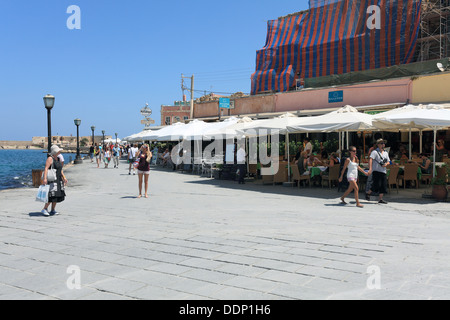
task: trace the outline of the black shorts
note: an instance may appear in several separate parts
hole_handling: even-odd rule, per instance
[[[381,172],[376,171],[372,171],[372,185],[371,190],[379,194],[383,194],[387,193],[387,179],[386,174]]]

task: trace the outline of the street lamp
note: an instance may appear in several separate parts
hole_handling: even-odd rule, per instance
[[[103,149],[104,147],[105,134],[105,130],[102,130],[102,136],[103,134],[102,143]]]
[[[94,133],[95,129],[95,126],[91,126],[92,134],[92,144],[95,145],[95,137]]]
[[[51,125],[51,111],[54,105],[55,99],[55,97],[49,94],[43,98],[45,107],[47,110],[48,133],[48,154],[50,154],[51,150]]]
[[[116,145],[117,143],[118,137],[118,133],[115,133],[116,141]]]
[[[79,164],[83,163],[82,159],[81,158],[80,152],[79,135],[79,127],[81,124],[81,120],[77,118],[77,119],[74,120],[74,122],[77,127],[77,153],[76,158],[74,162],[74,164]]]

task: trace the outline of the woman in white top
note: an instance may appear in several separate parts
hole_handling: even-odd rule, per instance
[[[358,164],[358,160],[356,154],[356,148],[352,146],[349,149],[350,154],[349,158],[347,158],[341,173],[339,180],[341,183],[343,179],[343,174],[347,168],[348,170],[347,175],[347,179],[349,183],[349,186],[347,190],[344,194],[340,199],[342,204],[348,204],[345,202],[345,198],[354,190],[355,198],[357,207],[363,207],[359,201],[359,188],[357,183],[358,179],[358,170],[367,176],[369,174],[363,170]]]

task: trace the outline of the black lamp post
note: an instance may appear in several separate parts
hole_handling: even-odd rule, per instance
[[[95,145],[95,137],[94,133],[95,129],[95,126],[91,126],[92,134],[92,144]]]
[[[48,133],[48,155],[49,153],[50,155],[52,142],[51,141],[52,137],[51,132],[51,111],[54,105],[55,99],[55,97],[49,94],[43,98],[45,107],[47,110]]]
[[[74,162],[75,164],[79,164],[83,163],[82,159],[81,158],[80,152],[79,135],[79,127],[81,124],[81,120],[77,118],[77,119],[74,120],[74,122],[77,127],[77,153],[76,158]]]
[[[115,133],[116,141],[116,145],[117,143],[118,137],[118,133]]]
[[[102,147],[104,148],[105,133],[105,130],[102,130],[102,136],[103,134],[102,143]]]

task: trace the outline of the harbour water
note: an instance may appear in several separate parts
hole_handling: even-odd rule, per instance
[[[0,190],[16,188],[31,187],[32,185],[32,170],[37,169],[43,169],[46,161],[47,154],[42,150],[0,150]],[[75,154],[63,154],[66,164],[75,159]]]

